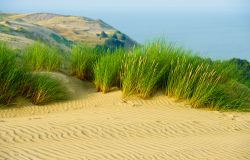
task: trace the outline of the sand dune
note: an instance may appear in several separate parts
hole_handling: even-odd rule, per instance
[[[177,103],[163,95],[159,93],[153,98],[149,100],[143,100],[136,98],[132,98],[128,100],[121,100],[121,91],[116,91],[106,94],[96,93],[94,86],[90,83],[80,81],[60,74],[56,74],[68,87],[74,96],[72,101],[57,103],[45,106],[34,106],[30,104],[24,103],[22,107],[5,110],[0,110],[0,159],[53,159],[63,160],[74,159],[89,159],[93,160],[108,159],[120,160],[129,159],[133,160],[170,159],[191,159],[232,160],[250,159],[250,113],[223,113],[216,111],[208,111],[193,109],[181,103]]]

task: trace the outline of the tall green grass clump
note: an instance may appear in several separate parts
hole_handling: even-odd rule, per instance
[[[230,80],[223,84],[218,85],[218,87],[213,95],[213,101],[210,102],[210,107],[212,107],[214,109],[221,110],[225,110],[225,111],[229,110],[242,111],[250,111],[250,88],[249,88],[245,85],[234,80]]]
[[[93,68],[97,58],[97,50],[88,46],[81,44],[77,44],[72,48],[71,59],[71,71],[72,75],[82,80],[92,80],[93,78]]]
[[[59,81],[41,73],[33,73],[25,68],[24,69],[23,63],[19,57],[14,53],[14,51],[7,47],[4,43],[0,42],[0,100],[0,104],[8,105],[14,101],[16,97],[21,96],[27,97],[29,99],[35,104],[43,104],[54,101],[63,100],[67,98],[68,93],[66,88],[62,86],[62,85]]]
[[[188,57],[190,57],[190,51],[185,51],[181,48],[177,48],[173,45],[169,43],[167,43],[163,40],[157,40],[157,41],[150,43],[145,44],[143,48],[143,55],[147,57],[148,59],[155,60],[158,65],[158,68],[160,68],[162,73],[159,75],[159,79],[157,83],[157,88],[160,89],[165,88],[169,74],[170,74],[171,64],[173,61],[177,61],[178,57],[183,57],[184,55]]]
[[[143,98],[147,98],[151,96],[153,92],[157,89],[158,83],[164,72],[164,66],[163,68],[159,67],[159,63],[156,58],[150,58],[147,54],[143,54],[143,50],[141,48],[137,49],[136,49],[131,53],[124,59],[123,59],[121,76],[122,88],[123,95],[124,97],[135,94],[136,95]]]
[[[232,108],[236,109],[242,107],[246,104],[242,97],[243,93],[237,93],[237,96],[229,92],[229,90],[234,90],[235,86],[236,85],[232,85],[233,77],[232,79],[231,71],[233,67],[228,67],[210,60],[199,57],[193,55],[189,52],[177,47],[168,50],[164,50],[163,55],[165,57],[165,72],[164,77],[161,82],[163,85],[165,82],[166,94],[169,96],[176,97],[174,98],[185,100],[189,103],[194,107],[198,108],[202,107],[206,107],[219,109]]]
[[[189,100],[191,104],[195,107],[201,106],[209,104],[211,100],[210,97],[213,95],[216,88],[221,79],[221,76],[217,73],[215,69],[211,68],[208,64],[205,63],[195,64],[195,62],[191,60],[193,59],[189,59],[184,56],[183,57],[179,57],[176,61],[171,61],[171,66],[170,71],[168,77],[166,89],[167,93],[167,95],[176,97],[176,98]]]
[[[14,98],[18,95],[20,86],[25,79],[25,72],[24,68],[23,68],[17,64],[16,57],[16,56],[12,50],[7,47],[5,43],[1,42],[0,43],[0,90],[0,104],[8,104],[12,102]]]
[[[232,72],[235,72],[233,65],[228,65],[200,57],[192,54],[192,52],[161,41],[157,41],[152,43],[147,44],[140,48],[135,50],[124,59],[123,59],[121,76],[122,90],[124,96],[128,96],[134,94],[144,98],[149,97],[158,89],[164,88],[167,95],[176,98],[180,100],[184,100],[194,107],[198,108],[205,107],[223,110],[232,109],[237,110],[243,108],[249,108],[249,88],[237,81],[238,77],[235,73],[233,76]]]
[[[123,94],[125,97],[130,95],[135,94],[143,98],[149,97],[157,90],[162,88],[166,86],[166,80],[168,76],[170,67],[170,63],[171,59],[177,59],[178,55],[182,55],[182,52],[178,52],[174,48],[172,44],[166,44],[164,41],[160,40],[155,42],[146,44],[142,47],[134,49],[125,59],[123,59],[121,76],[122,82],[122,86]]]
[[[59,49],[52,47],[49,46],[45,44],[39,43],[41,42],[37,42],[27,47],[23,55],[25,64],[30,67],[33,71],[57,71],[61,68],[62,62],[63,60],[61,55]]]
[[[215,65],[219,65],[222,70],[225,68],[229,68],[227,74],[230,76],[227,76],[231,79],[233,79],[243,84],[244,84],[250,88],[250,62],[246,61],[248,60],[237,59],[239,58],[235,58],[228,60],[224,61],[220,61],[218,60],[214,62]]]
[[[101,92],[105,93],[110,91],[112,87],[120,87],[120,75],[122,63],[122,59],[125,58],[125,50],[123,49],[118,49],[113,52],[108,52],[101,56],[102,57],[98,59],[94,66],[94,81],[97,91],[101,91]]]
[[[23,92],[23,95],[31,100],[33,104],[40,105],[45,104],[50,102],[54,102],[68,99],[68,92],[66,88],[56,79],[55,79],[44,73],[33,73],[29,78],[28,83],[25,84],[25,92]]]

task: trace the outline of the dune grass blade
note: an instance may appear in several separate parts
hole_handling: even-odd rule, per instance
[[[27,89],[25,93],[24,93],[26,97],[30,98],[33,103],[37,105],[39,105],[46,104],[46,103],[58,101],[65,100],[68,98],[68,93],[66,88],[57,80],[43,73],[37,73],[32,75],[31,74],[29,84],[26,84]]]
[[[245,85],[233,80],[220,85],[216,88],[216,90],[212,96],[211,101],[209,101],[210,107],[218,110],[228,111],[226,110],[245,111],[250,111],[250,88],[249,88]]]
[[[142,50],[138,49],[131,53],[133,54],[128,55],[126,59],[124,59],[123,64],[121,76],[122,84],[122,88],[123,96],[125,97],[130,95],[135,94],[143,98],[146,98],[151,96],[153,92],[157,89],[157,84],[159,80],[163,74],[164,68],[159,68],[158,63],[155,59],[151,59],[145,55],[142,54]]]
[[[8,104],[16,97],[19,92],[19,89],[20,85],[24,80],[24,74],[25,74],[24,70],[25,69],[20,66],[18,66],[16,60],[16,56],[12,50],[7,47],[5,43],[1,42],[0,43],[0,89],[0,103],[3,104]]]
[[[59,49],[51,47],[47,45],[43,44],[39,42],[37,42],[27,47],[24,53],[24,58],[25,64],[29,67],[34,71],[56,71],[60,70],[62,63],[63,60],[62,57],[59,52]]]
[[[97,50],[95,49],[82,44],[77,44],[77,45],[73,47],[71,55],[71,73],[78,78],[84,80],[92,80],[93,78],[93,67],[95,62],[97,58]]]
[[[34,104],[43,104],[54,101],[61,100],[67,98],[67,89],[62,86],[60,82],[46,75],[42,75],[37,73],[36,74],[29,72],[25,69],[20,61],[11,49],[8,48],[5,44],[0,42],[0,100],[0,104],[9,104],[14,101],[15,97],[23,95],[31,100]]]
[[[125,56],[125,51],[121,49],[119,49],[114,52],[115,53],[109,53],[109,52],[105,54],[100,58],[99,58],[94,66],[94,81],[97,91],[101,91],[104,93],[109,92],[112,87],[117,86],[115,87],[120,87],[120,77],[122,58],[126,57]]]
[[[193,55],[192,52],[186,50],[181,48],[176,47],[163,41],[157,41],[152,43],[146,44],[142,49],[145,57],[151,60],[155,60],[159,67],[163,72],[157,81],[156,86],[166,88],[166,94],[175,98],[185,100],[189,103],[194,107],[206,107],[220,109],[237,109],[249,106],[249,98],[245,98],[250,96],[249,91],[246,86],[239,83],[232,83],[232,81],[238,81],[240,78],[238,73],[234,66],[229,63],[220,62],[202,58],[198,56]],[[130,89],[134,91],[137,85],[134,83],[126,86],[132,87]],[[238,93],[232,93],[232,91],[238,90]],[[238,87],[242,85],[243,87]]]
[[[196,58],[187,56],[180,55],[176,60],[176,58],[172,58],[166,88],[166,93],[168,96],[172,96],[180,99],[184,99],[188,100],[190,104],[194,107],[208,106],[210,100],[215,91],[216,87],[218,87],[218,83],[220,82],[221,78],[214,69],[212,69],[210,65],[204,61],[196,60]]]

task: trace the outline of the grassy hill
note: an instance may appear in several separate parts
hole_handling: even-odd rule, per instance
[[[0,40],[5,41],[16,48],[22,48],[31,43],[38,40],[47,43],[55,45],[63,49],[68,49],[73,42],[81,42],[91,45],[89,46],[104,45],[113,46],[113,45],[125,47],[133,46],[137,43],[127,36],[111,26],[107,24],[101,20],[95,20],[88,18],[84,17],[72,16],[67,16],[55,14],[47,13],[21,14],[12,14],[0,13]]]

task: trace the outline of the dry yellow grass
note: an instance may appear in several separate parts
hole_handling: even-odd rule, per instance
[[[32,14],[8,14],[8,16],[3,16],[0,21],[0,32],[16,36],[17,37],[25,37],[32,40],[40,40],[47,43],[58,46],[63,49],[68,50],[72,42],[82,42],[91,46],[93,46],[105,44],[105,40],[110,40],[113,34],[119,31],[101,20],[96,20],[84,17],[74,16],[68,16],[49,13],[34,13]],[[126,35],[119,32],[119,34],[126,36],[126,40],[119,40],[128,45],[134,45],[137,43],[131,39]],[[104,31],[109,37],[103,37],[97,36]]]
[[[102,44],[104,41],[104,39],[100,39],[95,35],[104,31],[108,34],[113,34],[116,30],[110,26],[107,25],[103,22],[99,20],[94,20],[82,17],[72,16],[65,16],[54,14],[43,13],[39,13],[37,14],[20,14],[14,15],[7,18],[10,19],[15,20],[20,19],[26,22],[36,24],[53,30],[60,34],[66,38],[73,41],[83,41],[91,45],[96,44]]]
[[[14,36],[9,34],[1,33],[0,34],[0,41],[3,41],[9,44],[9,46],[12,46],[10,47],[15,48],[24,49],[25,47],[26,46],[30,44],[34,43],[34,41],[30,39],[24,37]]]

